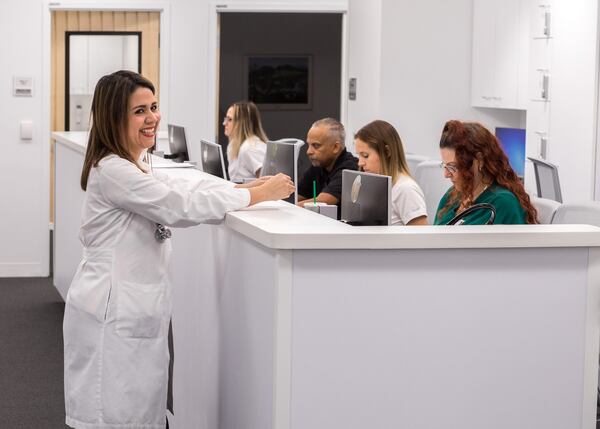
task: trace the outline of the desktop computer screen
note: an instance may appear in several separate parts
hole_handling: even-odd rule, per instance
[[[227,180],[227,176],[222,148],[219,144],[214,143],[203,140],[200,141],[201,156],[201,165],[204,172],[217,176]]]
[[[511,166],[519,178],[524,178],[525,162],[525,153],[526,131],[525,129],[508,128],[499,128],[501,127],[495,129],[495,134],[498,139],[508,158]]]
[[[342,177],[341,220],[352,225],[390,225],[391,219],[391,177],[387,176],[351,170],[343,170]]]
[[[170,124],[168,124],[168,135],[170,155],[166,155],[165,158],[171,159],[176,162],[180,162],[189,161],[189,159],[185,131],[184,127]]]
[[[294,142],[294,140],[283,140],[281,141],[268,141],[266,151],[265,157],[261,171],[261,176],[272,175],[283,173],[289,176],[296,184],[298,179],[298,173],[297,162],[299,151],[301,145]],[[284,200],[293,204],[297,204],[297,192],[294,192],[290,197]]]

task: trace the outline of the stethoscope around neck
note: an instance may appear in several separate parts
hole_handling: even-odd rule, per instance
[[[482,210],[487,210],[491,213],[485,225],[489,225],[493,224],[496,216],[496,211],[495,207],[491,204],[487,203],[479,203],[471,206],[451,219],[446,225],[460,225],[464,223],[464,219],[469,215],[477,211]]]

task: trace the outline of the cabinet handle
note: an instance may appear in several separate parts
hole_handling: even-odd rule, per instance
[[[547,153],[547,144],[548,140],[547,136],[547,132],[543,131],[534,131],[534,134],[536,134],[539,136],[540,140],[539,153],[539,157],[542,159],[546,159]]]
[[[550,37],[551,33],[551,13],[548,7],[546,10],[544,14],[544,23],[543,32],[544,36],[549,37]]]
[[[549,81],[550,75],[546,73],[544,73],[542,77],[542,84],[541,97],[544,101],[549,99]]]

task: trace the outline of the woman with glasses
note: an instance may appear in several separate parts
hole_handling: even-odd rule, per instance
[[[224,134],[229,138],[229,143],[227,148],[228,166],[229,177],[235,181],[242,181],[259,177],[266,152],[266,145],[267,137],[261,125],[260,114],[255,104],[250,101],[240,101],[232,104],[228,109],[223,122],[224,130]]]
[[[537,224],[537,214],[523,185],[512,168],[496,137],[481,124],[452,120],[445,123],[440,142],[440,150],[444,174],[453,184],[440,201],[434,223],[444,225],[456,216],[475,204],[486,203],[493,205],[496,211],[494,224]],[[464,224],[486,224],[490,216],[489,210],[476,210],[464,218]]]
[[[355,135],[355,150],[359,158],[358,165],[361,170],[370,173],[386,175],[392,178],[392,204],[391,225],[428,225],[426,207],[423,193],[419,186],[410,174],[400,137],[394,127],[386,121],[376,120],[362,127]]]

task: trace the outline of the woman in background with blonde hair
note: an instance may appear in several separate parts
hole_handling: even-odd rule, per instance
[[[424,193],[410,174],[400,137],[394,127],[386,121],[376,120],[361,128],[355,135],[355,150],[359,158],[359,169],[366,172],[390,176],[392,182],[391,199],[391,225],[428,225]]]
[[[229,176],[231,180],[238,180],[253,179],[260,176],[260,173],[266,152],[266,145],[267,137],[261,125],[260,114],[255,104],[250,101],[240,101],[232,104],[228,109],[223,122],[224,130],[224,134],[228,137],[229,141],[227,149],[227,155],[229,164],[228,169]]]

